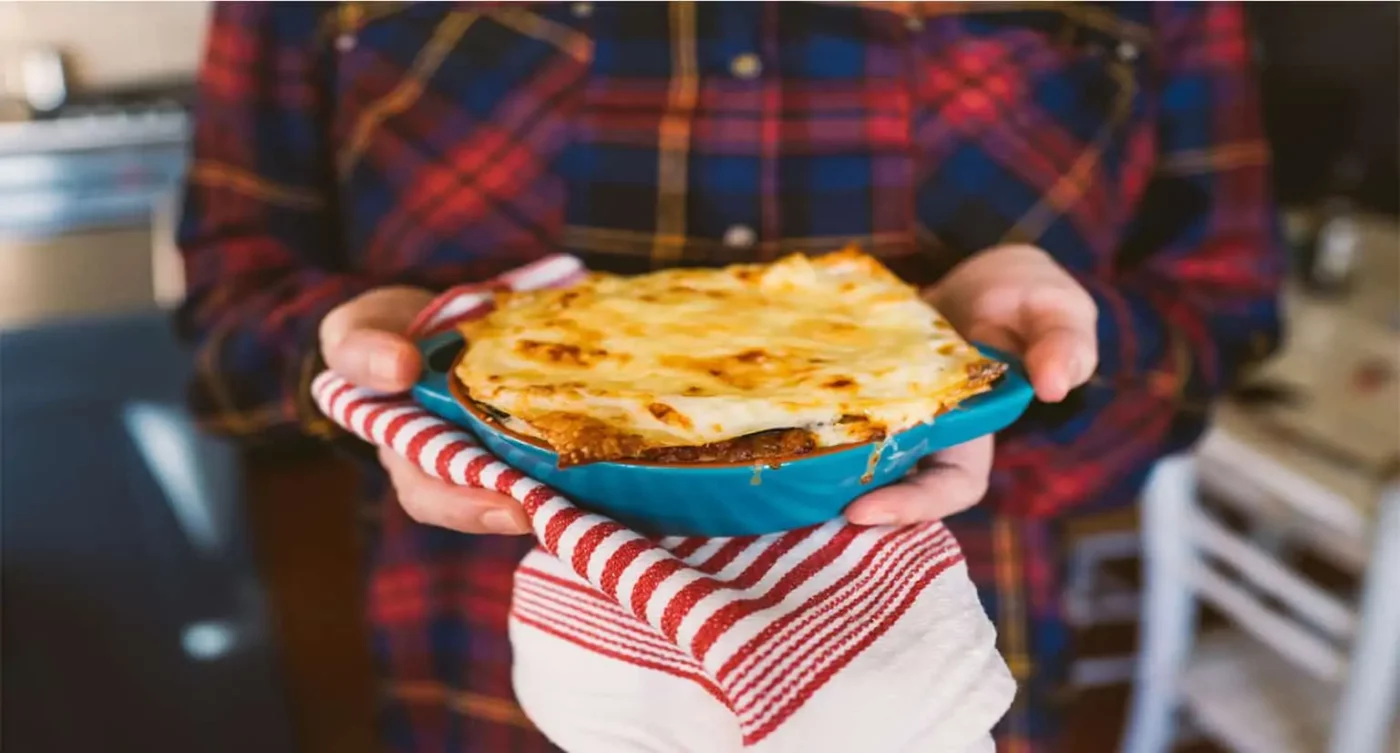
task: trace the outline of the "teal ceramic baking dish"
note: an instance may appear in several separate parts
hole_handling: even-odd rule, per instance
[[[748,462],[733,464],[673,465],[643,462],[602,462],[559,469],[556,453],[537,440],[509,431],[471,407],[455,387],[451,372],[464,344],[460,334],[451,331],[420,342],[425,371],[412,391],[417,401],[432,413],[472,431],[486,448],[512,466],[549,485],[582,506],[647,533],[658,535],[736,536],[765,534],[817,524],[837,517],[855,498],[905,477],[920,459],[936,451],[1003,429],[1019,418],[1034,397],[1021,364],[1005,353],[979,346],[984,354],[1009,365],[990,391],[966,400],[958,409],[886,439],[872,468],[870,443],[828,449],[774,464]]]

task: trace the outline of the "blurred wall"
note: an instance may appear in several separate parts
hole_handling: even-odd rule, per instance
[[[64,54],[73,89],[116,89],[193,76],[199,60],[210,3],[202,1],[162,2],[38,2],[30,0],[0,0],[0,94],[17,90],[18,61],[25,51],[36,46],[52,46]]]
[[[1263,89],[1268,130],[1276,152],[1278,190],[1287,203],[1305,203],[1317,199],[1326,188],[1329,173],[1342,154],[1350,153],[1365,164],[1366,173],[1361,199],[1373,208],[1393,213],[1400,209],[1400,74],[1400,3],[1303,2],[1299,3],[1251,3],[1247,5],[1262,53]]]

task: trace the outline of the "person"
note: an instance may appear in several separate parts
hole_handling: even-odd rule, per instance
[[[722,265],[857,244],[925,293],[966,336],[1022,354],[1041,402],[1007,432],[943,452],[911,481],[856,501],[846,515],[861,524],[945,518],[961,541],[1021,693],[997,732],[1000,751],[1051,751],[1058,736],[1071,643],[1058,605],[1064,522],[1079,513],[1130,505],[1156,458],[1187,447],[1201,434],[1210,402],[1275,342],[1282,255],[1242,8],[1236,4],[602,3],[464,3],[219,4],[214,9],[202,72],[180,242],[190,286],[179,320],[199,346],[192,402],[210,428],[268,443],[327,431],[308,398],[309,380],[325,363],[359,384],[392,391],[409,385],[420,365],[403,329],[438,290],[488,277],[562,249],[599,271],[632,273],[678,265]],[[391,750],[502,753],[553,750],[513,705],[505,628],[512,566],[531,545],[520,509],[503,496],[448,488],[386,454],[366,482],[383,510],[371,562],[367,609],[384,683],[383,738]]]

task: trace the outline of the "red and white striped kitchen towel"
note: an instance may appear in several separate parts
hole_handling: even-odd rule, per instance
[[[359,389],[328,371],[314,380],[315,399],[328,417],[367,441],[390,447],[432,475],[453,484],[497,489],[521,502],[541,545],[525,558],[516,574],[511,621],[515,691],[527,715],[556,744],[571,753],[720,753],[729,751],[969,753],[992,750],[990,730],[1012,702],[1014,683],[995,645],[995,630],[979,604],[957,543],[940,523],[900,527],[859,527],[840,521],[780,534],[738,538],[646,537],[600,515],[589,513],[481,449],[470,434],[429,414],[404,395],[383,395]],[[527,289],[570,284],[584,272],[574,257],[554,256],[508,274],[493,283],[450,290],[420,316],[413,335],[428,336],[488,310],[492,288]]]

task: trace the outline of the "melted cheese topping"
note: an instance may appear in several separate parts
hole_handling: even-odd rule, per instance
[[[468,344],[455,373],[471,398],[509,416],[508,427],[546,440],[569,462],[635,457],[648,448],[704,445],[773,429],[800,427],[813,430],[821,447],[879,438],[931,420],[963,399],[986,389],[1002,367],[984,358],[908,286],[868,255],[851,249],[815,259],[796,254],[767,265],[739,265],[721,269],[675,269],[629,278],[598,274],[569,289],[498,294],[495,311],[461,327]]]

